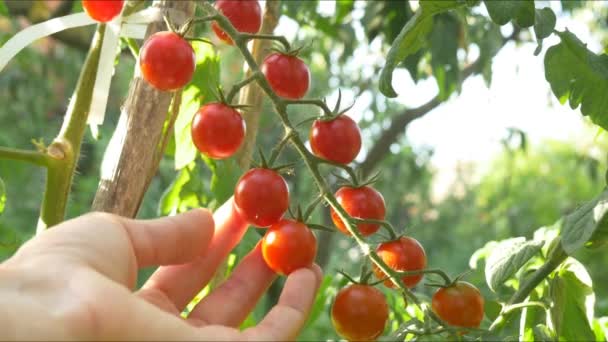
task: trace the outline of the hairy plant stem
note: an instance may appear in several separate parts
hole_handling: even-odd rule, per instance
[[[289,140],[294,148],[300,155],[310,172],[323,198],[334,210],[345,223],[345,226],[362,250],[380,270],[389,275],[392,281],[405,295],[411,302],[420,307],[422,302],[404,285],[398,272],[391,269],[373,250],[352,222],[354,220],[337,201],[319,170],[320,161],[309,152],[301,138],[296,132],[288,116],[287,109],[288,105],[308,103],[328,108],[321,100],[300,100],[296,101],[284,100],[277,95],[261,72],[257,63],[247,47],[248,36],[237,31],[227,18],[223,16],[208,2],[202,2],[200,7],[211,16],[216,16],[216,22],[219,26],[232,40],[241,53],[255,77],[257,83],[271,101],[285,129],[285,136],[289,136]],[[442,321],[431,311],[426,310],[427,314],[435,321]],[[268,36],[260,39],[270,39]],[[442,325],[449,327],[442,322]]]
[[[106,28],[105,23],[98,26],[89,51],[86,58],[72,98],[64,119],[62,127],[58,135],[48,148],[47,153],[50,157],[47,161],[47,176],[46,183],[37,230],[39,232],[49,227],[56,225],[64,220],[68,198],[74,175],[91,105],[93,96],[93,92],[100,56],[102,43]]]
[[[16,149],[4,147],[0,147],[0,159],[7,159],[26,162],[36,165],[40,166],[47,167],[49,162],[49,156],[45,153],[37,151],[32,151]]]

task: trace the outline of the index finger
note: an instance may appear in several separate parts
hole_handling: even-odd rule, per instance
[[[208,248],[201,256],[186,264],[161,267],[151,276],[142,289],[160,291],[181,311],[190,301],[210,280],[218,267],[242,238],[248,226],[247,222],[235,209],[232,197],[214,213],[215,230]]]

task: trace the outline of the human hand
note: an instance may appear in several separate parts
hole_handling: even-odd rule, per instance
[[[258,246],[243,259],[228,279],[200,302],[185,320],[179,314],[194,296],[209,282],[217,268],[243,236],[248,224],[234,211],[231,199],[212,216],[208,210],[200,209],[176,216],[146,221],[131,220],[108,214],[94,213],[68,221],[44,232],[23,245],[15,255],[0,266],[0,339],[19,340],[282,340],[294,339],[304,324],[310,310],[322,276],[318,266],[293,272],[287,279],[278,303],[257,326],[241,331],[237,329],[275,278],[275,274],[266,266]],[[140,290],[133,292],[138,268],[161,265]]]

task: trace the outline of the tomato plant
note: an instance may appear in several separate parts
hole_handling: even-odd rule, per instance
[[[455,326],[471,328],[478,328],[484,316],[484,300],[478,289],[470,283],[462,281],[456,281],[454,284],[440,289],[432,296],[432,309],[439,317],[448,323]]]
[[[287,184],[281,175],[272,170],[263,168],[255,168],[246,172],[239,180],[236,186],[234,194],[236,208],[248,221],[251,224],[260,227],[267,227],[279,221],[283,216],[287,210],[289,205],[289,192]]]
[[[340,290],[336,296],[331,309],[331,319],[334,327],[340,336],[350,341],[363,341],[374,340],[382,334],[388,319],[389,309],[384,295],[377,289],[369,285],[353,284]]]
[[[142,47],[139,58],[139,64],[143,78],[150,84],[159,90],[164,91],[174,91],[180,89],[191,81],[195,68],[195,56],[194,51],[191,46],[186,40],[176,33],[170,32],[158,32],[149,37]]]
[[[354,120],[345,115],[341,115],[336,118],[329,120],[314,120],[309,138],[311,147],[314,154],[319,157],[336,163],[347,164],[353,161],[358,154],[361,148],[361,134],[358,126]]]
[[[399,239],[382,243],[378,245],[376,251],[379,256],[388,266],[396,271],[417,271],[425,269],[427,265],[427,258],[423,247],[416,239],[409,237],[400,237]],[[419,275],[405,276],[401,279],[407,287],[412,288],[418,284],[423,279],[423,274],[417,274]],[[384,279],[388,276],[374,265],[374,272],[377,278]],[[384,280],[384,285],[390,288],[396,288],[391,279]]]
[[[106,22],[110,21],[120,14],[123,8],[124,0],[82,0],[82,4],[83,8],[88,15],[93,19],[99,22]]]
[[[260,29],[262,19],[260,6],[257,0],[248,0],[244,1],[238,0],[217,0],[215,4],[216,9],[229,19],[231,23],[239,32],[256,34]],[[219,39],[229,44],[233,44],[232,40],[215,22],[211,25],[213,30]]]
[[[364,220],[367,219],[382,220],[385,218],[386,210],[383,196],[376,190],[370,186],[364,186],[360,187],[343,187],[338,190],[335,195],[338,202],[350,216]],[[381,226],[375,223],[358,223],[357,228],[363,236],[368,236],[376,232]],[[347,230],[343,220],[339,216],[333,208],[331,210],[331,217],[333,222],[339,230],[348,235],[351,233]]]
[[[317,242],[315,236],[311,231],[304,223],[288,219],[284,219],[270,226],[262,240],[262,251],[263,257],[269,267],[274,271],[282,275],[288,275],[292,272],[301,268],[310,267],[314,261],[317,250]]]
[[[309,88],[310,80],[310,72],[307,65],[300,59],[294,55],[279,53],[275,53],[268,56],[264,61],[262,66],[262,70],[273,90],[280,96],[289,99],[300,99],[306,94]]]
[[[195,145],[200,152],[211,158],[218,159],[223,159],[232,156],[239,148],[242,144],[245,134],[245,123],[239,112],[235,109],[223,103],[212,103],[203,106],[194,116],[192,124],[192,138]]]

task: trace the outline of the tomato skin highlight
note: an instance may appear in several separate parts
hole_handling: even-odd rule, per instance
[[[261,168],[255,168],[246,172],[239,180],[236,186],[234,195],[236,208],[242,216],[246,218],[249,223],[258,227],[267,227],[279,221],[288,209],[289,203],[289,192],[287,184],[283,178],[276,172],[272,170]]]
[[[350,341],[369,341],[374,340],[382,334],[388,319],[389,311],[388,305],[384,296],[381,291],[369,285],[353,284],[340,290],[337,295],[331,309],[331,317],[332,323],[337,333],[342,337]]]
[[[261,8],[257,0],[218,0],[215,4],[216,9],[225,16],[226,16],[239,33],[249,33],[253,34],[258,33],[261,27],[262,19],[262,15]],[[218,38],[228,44],[233,45],[233,41],[214,21],[212,24],[212,28]]]
[[[376,251],[379,257],[392,269],[396,271],[415,271],[424,269],[427,265],[427,258],[423,247],[418,241],[410,237],[400,237],[399,239],[382,243],[377,247]],[[405,276],[401,279],[408,288],[412,288],[418,284],[423,278],[423,274],[418,275]],[[383,271],[374,264],[373,270],[378,279],[383,279],[387,277]],[[395,288],[394,284],[390,279],[384,280],[384,285],[390,288]]]
[[[310,83],[310,72],[308,66],[298,57],[280,53],[273,53],[266,58],[262,65],[262,71],[274,92],[278,95],[284,98],[297,100],[303,97],[308,91]]]
[[[288,219],[283,219],[278,222],[270,226],[262,240],[262,251],[263,257],[269,267],[275,272],[282,275],[288,275],[294,271],[303,268],[310,267],[313,263],[315,259],[317,250],[317,243],[316,238],[312,232],[304,223]]]
[[[140,52],[139,60],[140,68],[143,78],[150,84],[157,89],[163,91],[174,91],[182,88],[190,82],[193,76],[195,68],[195,54],[193,49],[187,41],[175,33],[167,31],[163,31],[152,34],[144,44]]]
[[[345,210],[349,215],[355,218],[368,219],[384,220],[386,212],[385,202],[382,195],[376,190],[370,186],[366,186],[355,188],[346,186],[341,188],[336,192],[335,196],[338,202]],[[381,226],[377,224],[359,223],[356,227],[363,236],[368,236],[376,232]],[[330,212],[332,220],[335,226],[346,235],[350,235],[342,220],[335,211],[331,208]]]
[[[200,152],[213,159],[223,159],[231,157],[241,146],[245,136],[246,128],[245,122],[239,112],[233,108],[225,104],[219,103],[212,103],[203,105],[195,115],[193,119],[191,131],[194,144]]]
[[[432,309],[441,319],[454,326],[470,328],[478,328],[484,316],[484,299],[478,289],[473,285],[464,281],[457,281],[454,285],[445,288],[441,288],[432,296]]]
[[[87,15],[94,20],[102,23],[109,22],[121,13],[124,4],[124,0],[82,0],[82,6]]]
[[[334,119],[329,121],[318,120],[314,121],[309,137],[312,151],[317,156],[323,159],[342,164],[349,164],[354,160],[360,151],[361,147],[361,134],[358,125],[349,117],[345,115],[341,115]]]

